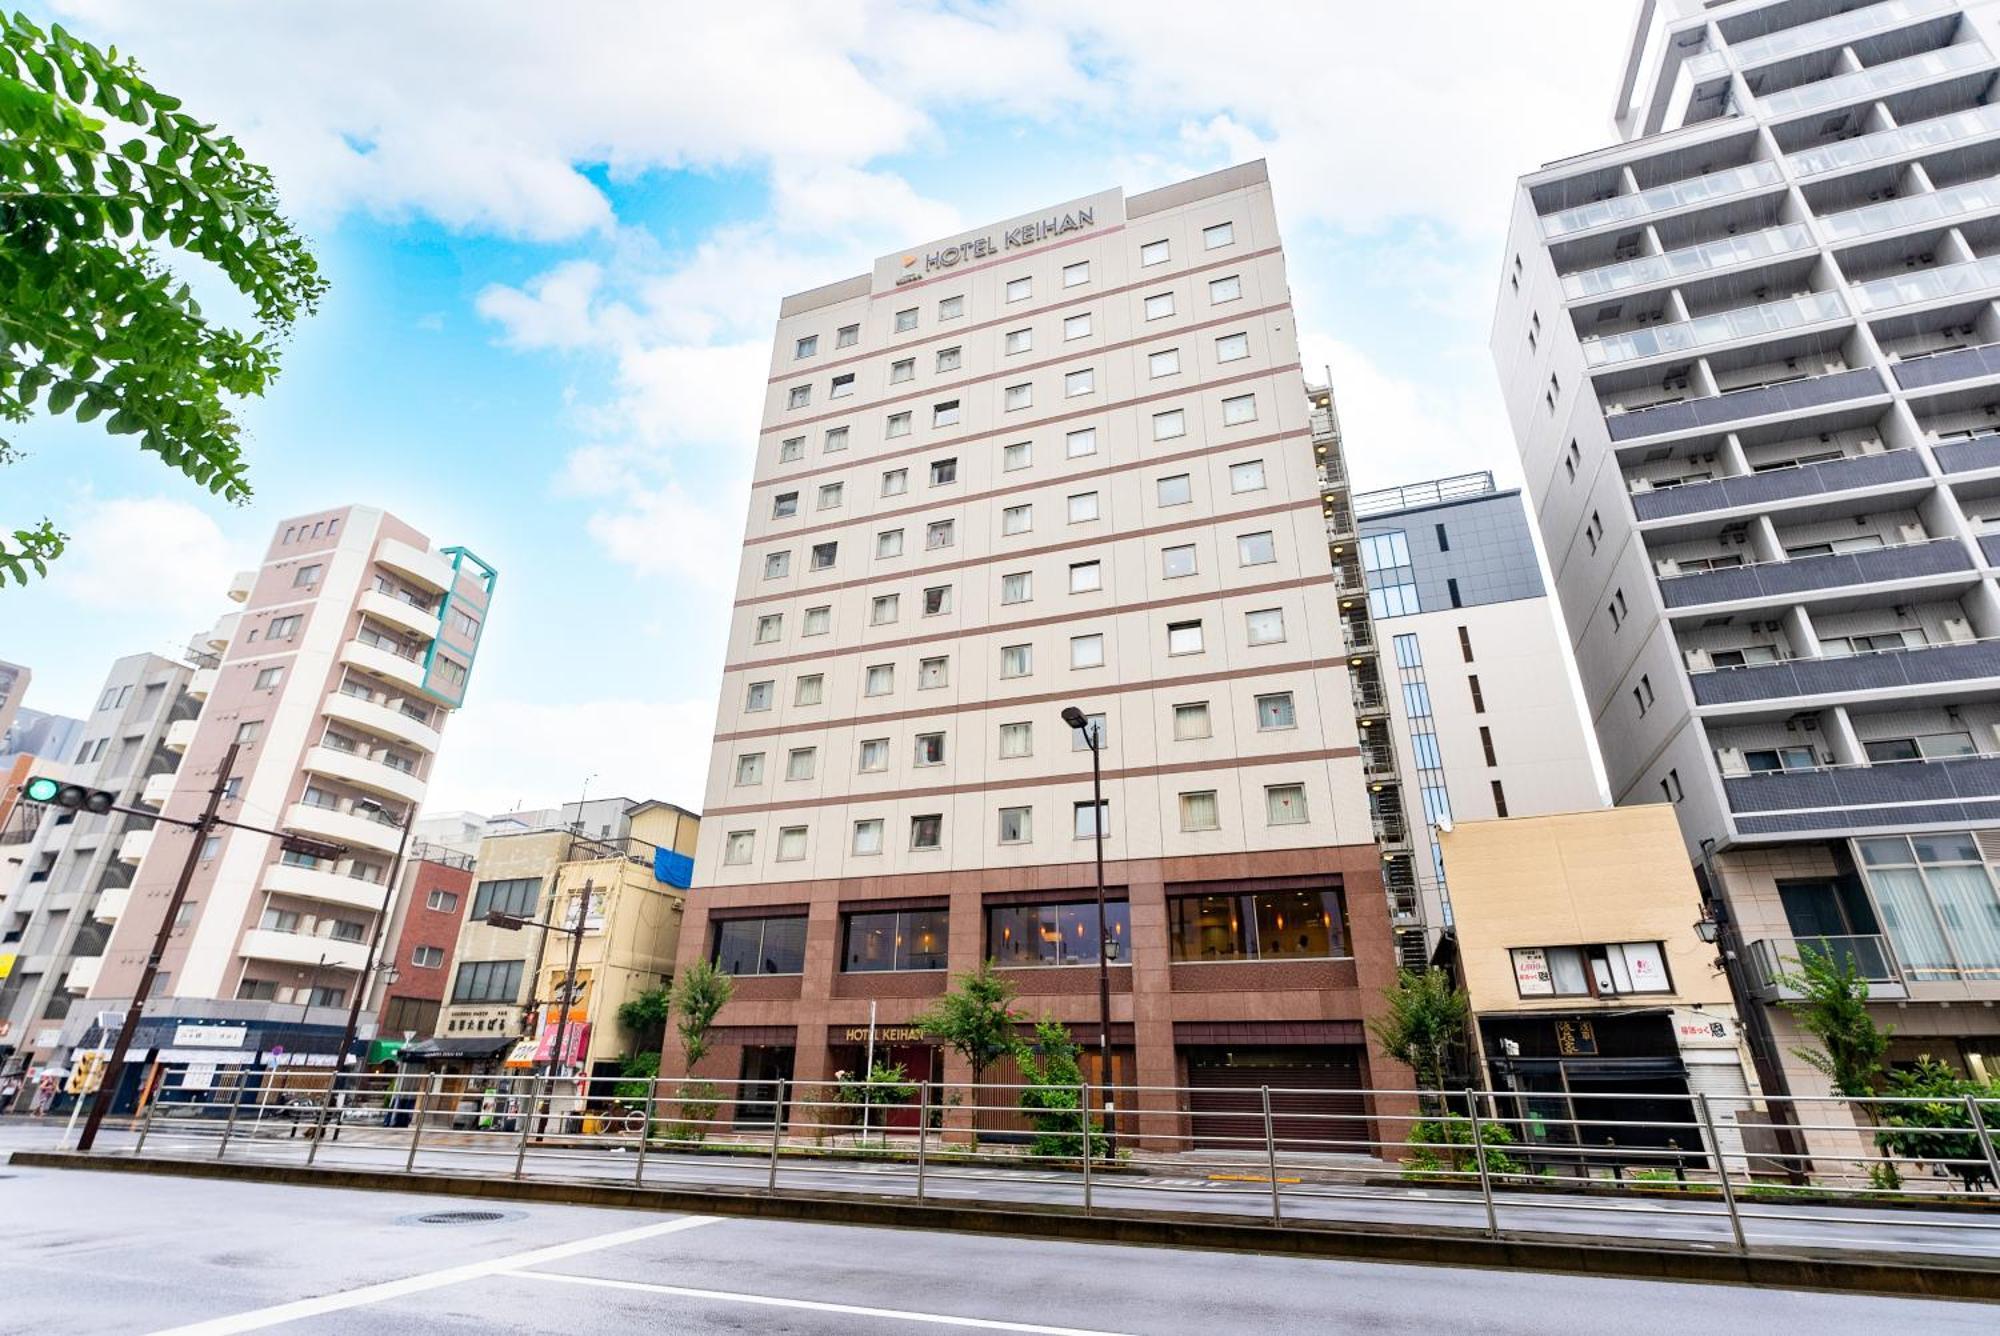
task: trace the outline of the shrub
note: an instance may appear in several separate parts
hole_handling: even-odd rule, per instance
[[[1417,1180],[1440,1180],[1478,1173],[1477,1152],[1473,1142],[1471,1121],[1463,1116],[1444,1119],[1419,1121],[1412,1126],[1408,1138],[1409,1150],[1404,1159],[1403,1176]],[[1515,1140],[1507,1125],[1482,1118],[1479,1122],[1480,1137],[1484,1147],[1489,1176],[1518,1176],[1524,1172],[1519,1162],[1501,1147],[1513,1145]]]

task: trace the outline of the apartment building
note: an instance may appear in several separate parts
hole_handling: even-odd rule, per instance
[[[1987,1076],[2000,1075],[2000,704],[2000,529],[2000,136],[2000,5],[1986,0],[1659,0],[1642,7],[1615,114],[1624,142],[1548,165],[1519,182],[1492,334],[1493,351],[1615,802],[1670,802],[1718,907],[1766,1087],[1815,1094],[1824,1083],[1794,1058],[1785,976],[1810,951],[1856,965],[1895,1031],[1893,1062],[1928,1053]]]
[[[1424,960],[1453,919],[1437,835],[1455,822],[1581,811],[1605,802],[1563,638],[1543,580],[1521,493],[1496,489],[1491,472],[1480,472],[1359,493],[1353,499],[1370,613],[1386,645],[1390,689],[1364,712],[1364,764],[1375,801],[1409,813],[1384,846],[1397,854],[1415,847],[1421,898],[1396,920],[1400,944],[1419,947]]]
[[[1094,1040],[1100,938],[1111,941],[1113,1077],[1150,1086],[1271,1084],[1322,1087],[1396,1081],[1362,1024],[1395,965],[1354,717],[1351,664],[1373,663],[1365,608],[1342,610],[1335,591],[1360,587],[1331,393],[1304,385],[1270,186],[1261,161],[1131,197],[1116,188],[880,258],[871,272],[786,298],[779,314],[755,470],[682,962],[705,955],[739,977],[707,1075],[819,1080],[859,1067],[872,1005],[892,1058],[917,1075],[964,1081],[969,1073],[911,1027],[952,976],[997,959],[1032,1014],[1045,1012]],[[1101,735],[1105,807],[1094,807],[1087,734],[1063,723],[1066,706],[1084,713]],[[1098,822],[1105,832],[1106,922],[1094,906],[1092,856]]]
[[[0,661],[0,737],[4,737],[12,727],[32,678],[32,671],[26,666]]]
[[[470,905],[475,863],[474,855],[412,839],[392,917],[385,934],[384,969],[379,973],[380,1001],[377,1010],[377,1037],[366,1054],[369,1065],[392,1060],[408,1042],[435,1032],[453,968],[457,942]]]
[[[149,818],[111,811],[102,815],[23,803],[25,841],[19,845],[22,874],[0,904],[0,954],[15,957],[0,984],[0,1072],[19,1074],[64,1063],[64,1024],[99,977],[113,924],[123,913],[135,869],[121,852],[127,838],[149,838],[154,823]],[[168,730],[195,715],[199,704],[187,691],[194,670],[188,664],[141,653],[116,660],[98,693],[96,707],[83,725],[78,750],[52,769],[63,779],[115,794],[120,805],[156,809],[173,787],[179,755],[165,744]],[[52,767],[42,762],[35,770],[47,774]]]
[[[447,719],[464,699],[496,574],[464,547],[436,548],[409,524],[380,510],[350,505],[280,522],[259,565],[234,577],[228,595],[243,607],[221,618],[200,646],[216,657],[193,674],[187,688],[202,703],[198,716],[170,724],[164,742],[182,756],[171,791],[160,795],[164,815],[198,817],[229,748],[238,749],[219,812],[225,819],[278,829],[340,849],[335,857],[281,849],[278,838],[229,826],[207,837],[153,989],[154,1002],[136,1045],[164,1050],[169,1071],[183,1069],[186,1046],[173,1042],[178,1022],[213,1024],[209,1062],[269,1062],[271,1047],[281,1047],[283,1064],[331,1064],[378,916],[396,908],[388,874],[408,824],[421,802]],[[122,1006],[130,997],[188,851],[186,831],[164,825],[124,836],[119,853],[138,865],[91,993],[92,1011]]]

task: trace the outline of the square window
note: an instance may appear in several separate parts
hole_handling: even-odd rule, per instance
[[[1094,428],[1085,428],[1066,433],[1065,441],[1066,457],[1074,459],[1094,455],[1097,451],[1097,440]]]
[[[1213,736],[1208,703],[1204,701],[1174,705],[1174,739],[1179,740],[1203,739]]]
[[[1068,499],[1068,517],[1071,524],[1090,522],[1100,519],[1099,493],[1093,491],[1071,495]]]
[[[864,694],[868,696],[878,696],[892,693],[894,684],[894,667],[891,663],[867,667],[865,677]]]
[[[262,690],[276,687],[283,678],[284,668],[277,666],[261,669],[254,680],[254,688]]]
[[[1032,597],[1031,572],[1018,572],[1003,575],[1001,583],[1001,604],[1014,604],[1030,601]]]
[[[1180,578],[1195,575],[1197,567],[1195,546],[1191,544],[1166,547],[1162,551],[1162,578]]]
[[[1031,463],[1031,442],[1018,442],[1003,446],[1003,471],[1013,471],[1029,467]]]
[[[1082,285],[1088,282],[1090,277],[1089,262],[1085,260],[1065,265],[1062,270],[1062,285],[1065,289]]]
[[[911,849],[919,851],[941,849],[942,818],[940,814],[917,815],[911,818]]]
[[[919,666],[918,690],[941,688],[948,685],[948,658],[941,656],[920,659]]]
[[[791,749],[788,754],[786,777],[788,781],[801,781],[810,780],[813,776],[815,768],[816,749],[811,747]]]
[[[1027,352],[1032,349],[1032,328],[1024,328],[1008,332],[1005,336],[1004,351],[1007,356]]]
[[[914,358],[908,358],[893,362],[890,370],[889,383],[894,384],[912,381],[914,377]]]
[[[803,707],[808,706],[816,706],[822,703],[824,678],[822,674],[807,674],[799,677],[796,682],[795,695],[795,705]]]
[[[1094,368],[1083,368],[1066,373],[1064,381],[1065,397],[1074,397],[1094,392]]]
[[[807,828],[803,826],[781,827],[778,836],[777,848],[774,857],[775,861],[796,861],[805,858],[806,846]]]
[[[795,343],[795,360],[808,358],[814,356],[817,350],[817,335],[799,337]]]
[[[1016,722],[1000,724],[1000,757],[1005,758],[1018,758],[1032,755],[1032,722]]]
[[[859,324],[851,324],[838,328],[836,342],[836,349],[851,347],[858,343],[859,335]]]
[[[831,623],[831,608],[827,605],[806,608],[804,616],[802,634],[806,636],[814,636],[829,633]]]
[[[951,611],[951,585],[929,587],[923,590],[922,597],[923,614],[927,616],[946,614]]]
[[[782,637],[782,614],[768,614],[758,617],[756,622],[753,643],[760,644],[776,643]]]
[[[1216,338],[1216,353],[1218,363],[1226,363],[1246,359],[1250,356],[1250,351],[1247,333],[1236,333]]]
[[[1179,794],[1180,829],[1185,832],[1211,831],[1219,829],[1219,811],[1216,792],[1211,790],[1186,792]]]
[[[879,772],[887,769],[889,740],[885,739],[862,740],[859,746],[858,769],[863,772]]]
[[[960,400],[953,399],[935,404],[933,411],[933,427],[941,427],[955,425],[960,421]]]
[[[1178,348],[1155,352],[1149,355],[1148,362],[1149,378],[1158,378],[1178,374],[1180,367]]]
[[[794,491],[775,495],[773,499],[772,515],[775,520],[796,515],[798,507],[798,493]]]
[[[1256,420],[1257,416],[1255,395],[1239,395],[1222,400],[1222,418],[1225,426],[1238,425]]]
[[[844,484],[837,482],[820,485],[818,492],[817,507],[820,511],[840,507],[844,492]]]
[[[955,345],[950,347],[938,350],[936,357],[936,371],[942,373],[958,370],[962,365],[962,350],[960,346]]]
[[[256,742],[261,734],[262,721],[254,720],[241,722],[235,734],[235,741],[240,744],[248,744]]]
[[[754,785],[762,782],[764,754],[760,752],[740,755],[737,759],[735,783],[739,785]]]
[[[1238,540],[1240,564],[1247,566],[1275,562],[1274,534],[1270,531],[1261,531],[1239,536]]]
[[[831,569],[836,565],[838,542],[826,542],[812,545],[810,567],[814,571],[822,571]]]
[[[324,568],[322,564],[315,563],[299,567],[294,574],[293,587],[300,588],[308,588],[317,584],[323,572]]]
[[[1162,239],[1146,243],[1140,248],[1140,263],[1142,267],[1150,266],[1167,262],[1170,257],[1170,248],[1167,240]]]
[[[882,474],[881,495],[885,497],[905,494],[907,490],[908,480],[908,472],[905,467],[886,471]]]
[[[1089,749],[1090,739],[1094,736],[1100,749],[1108,749],[1109,745],[1105,714],[1100,713],[1089,713],[1084,716],[1085,724],[1083,728],[1070,728],[1072,751],[1084,751]]]
[[[898,620],[899,602],[899,595],[893,593],[874,597],[871,604],[870,625],[890,625]]]
[[[1186,434],[1185,419],[1185,411],[1180,408],[1153,414],[1152,423],[1153,438],[1156,442],[1181,437]]]
[[[790,387],[787,399],[787,407],[791,409],[801,408],[809,405],[811,401],[811,387],[807,385]]]
[[[915,736],[915,746],[914,765],[919,766],[932,766],[944,764],[945,755],[945,735],[940,732],[919,734]]]
[[[1006,281],[1004,292],[1005,301],[1009,303],[1029,299],[1032,295],[1032,277],[1021,277]]]
[[[1157,481],[1157,502],[1162,508],[1191,503],[1191,475],[1184,473],[1160,477]]]
[[[1296,719],[1293,695],[1289,692],[1261,694],[1255,697],[1258,730],[1263,731],[1284,730],[1296,727]]]
[[[766,553],[764,565],[764,578],[769,579],[783,578],[789,574],[791,554],[789,550]]]
[[[1101,667],[1105,663],[1103,635],[1093,634],[1070,637],[1070,661],[1072,669],[1083,669]]]
[[[1030,675],[1032,671],[1032,646],[1028,644],[1003,646],[1001,653],[1000,676],[1005,679]]]
[[[1005,411],[1014,411],[1033,406],[1033,388],[1031,383],[1023,383],[1004,388],[1003,397],[1003,407]]]
[[[1198,653],[1203,649],[1202,623],[1198,620],[1168,624],[1168,654],[1179,655]]]
[[[1210,300],[1212,304],[1221,304],[1241,298],[1242,292],[1240,275],[1231,275],[1211,280],[1209,286]]]
[[[754,831],[731,831],[726,838],[724,863],[730,865],[745,865],[752,862],[754,849]]]
[[[962,317],[964,313],[964,298],[961,294],[940,299],[938,313],[938,320],[945,321]]]
[[[1084,312],[1065,317],[1062,328],[1064,341],[1088,337],[1092,333],[1091,317],[1090,313]]]
[[[927,526],[926,535],[926,546],[929,551],[952,546],[955,541],[955,522],[948,519],[930,522]]]
[[[956,481],[957,461],[955,456],[943,459],[932,461],[930,465],[930,485],[935,486],[950,484]]]
[[[1016,807],[1003,807],[999,809],[998,841],[1002,844],[1021,844],[1032,842],[1031,807],[1020,806]]]
[[[919,313],[917,308],[906,308],[895,313],[893,327],[895,332],[906,332],[915,330],[918,326],[918,317]]]
[[[1028,532],[1032,529],[1032,504],[1021,504],[1003,508],[1002,516],[1002,535],[1013,535]]]
[[[1295,784],[1268,786],[1266,790],[1267,810],[1267,823],[1272,825],[1304,824],[1308,819],[1303,785]]]
[[[823,441],[823,453],[837,453],[847,449],[849,441],[849,429],[844,426],[827,429]]]
[[[830,386],[829,399],[836,399],[849,396],[854,393],[856,377],[854,373],[845,373],[833,377]]]
[[[1101,804],[1093,801],[1077,802],[1073,804],[1073,838],[1095,840],[1101,832],[1108,838],[1108,810],[1109,804],[1108,800]]]
[[[1216,249],[1233,243],[1233,223],[1226,221],[1203,228],[1202,234],[1204,249]]]
[[[884,822],[879,817],[854,821],[852,851],[857,856],[879,855],[882,851]]]
[[[1174,295],[1170,292],[1149,295],[1144,302],[1144,319],[1148,321],[1169,317],[1175,314]]]
[[[780,447],[778,458],[779,463],[797,462],[803,459],[805,450],[805,437],[794,437],[782,441]]]
[[[1285,640],[1285,633],[1282,609],[1254,610],[1246,614],[1247,640],[1251,646],[1279,643]]]
[[[885,429],[885,438],[893,438],[904,436],[910,433],[912,424],[912,414],[907,411],[890,415],[886,420]]]
[[[1232,492],[1239,493],[1266,489],[1264,462],[1260,459],[1235,463],[1230,466],[1230,479]]]
[[[1088,562],[1073,563],[1070,567],[1070,593],[1096,592],[1102,589],[1102,569],[1100,561],[1093,560]]]
[[[746,689],[745,712],[767,711],[772,707],[773,693],[773,682],[769,681],[749,683]]]
[[[881,559],[899,557],[903,551],[903,530],[895,529],[878,532],[876,546],[876,558]]]

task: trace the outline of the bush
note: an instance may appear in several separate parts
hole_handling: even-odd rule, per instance
[[[836,1073],[835,1101],[853,1110],[852,1119],[878,1132],[882,1127],[881,1110],[908,1102],[916,1094],[917,1085],[909,1081],[903,1064],[877,1064],[866,1082],[845,1071]]]
[[[612,1094],[615,1099],[633,1102],[643,1102],[648,1098],[649,1083],[658,1076],[660,1065],[660,1054],[655,1050],[624,1059],[621,1069],[621,1075],[626,1078],[613,1086]]]
[[[1087,1140],[1089,1155],[1096,1160],[1108,1154],[1108,1140],[1099,1123],[1091,1122],[1087,1130],[1080,1100],[1082,1074],[1078,1057],[1080,1050],[1064,1025],[1046,1016],[1036,1023],[1034,1041],[1019,1052],[1018,1059],[1026,1086],[1018,1101],[1037,1133],[1029,1148],[1036,1157],[1076,1159],[1084,1153]]]
[[[1881,1130],[1876,1134],[1876,1144],[1888,1154],[1911,1162],[1939,1164],[1969,1192],[1993,1179],[1981,1142],[1973,1128],[1967,1097],[1978,1099],[1982,1105],[2000,1101],[2000,1089],[1963,1078],[1942,1063],[1924,1055],[1912,1068],[1890,1072],[1885,1095],[1912,1102],[1874,1105]]]
[[[1447,1119],[1419,1121],[1412,1126],[1408,1139],[1410,1148],[1404,1160],[1403,1176],[1415,1180],[1440,1180],[1478,1173],[1478,1156],[1473,1142],[1471,1121],[1461,1116]],[[1507,1125],[1481,1118],[1479,1124],[1489,1176],[1514,1176],[1524,1174],[1521,1164],[1500,1147],[1514,1144],[1514,1137]]]

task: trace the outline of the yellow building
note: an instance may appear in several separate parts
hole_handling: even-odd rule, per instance
[[[617,1024],[617,1009],[635,995],[670,983],[685,903],[685,888],[669,883],[656,850],[692,857],[701,818],[668,802],[646,801],[629,809],[630,831],[625,839],[579,841],[575,857],[557,867],[548,906],[553,922],[570,927],[582,920],[584,931],[577,948],[576,989],[562,1051],[581,1059],[582,1070],[609,1075],[635,1048],[635,1037]],[[555,1036],[573,939],[566,933],[551,932],[542,953],[534,996],[543,1001],[535,1046],[518,1049],[509,1065],[547,1065],[556,1054]]]
[[[1569,1121],[1639,1124],[1625,1127],[1587,1127],[1580,1133],[1589,1143],[1699,1149],[1685,1125],[1699,1121],[1692,1094],[1707,1095],[1725,1153],[1741,1153],[1738,1120],[1751,1121],[1752,1088],[1736,1010],[1715,946],[1701,940],[1696,927],[1704,914],[1671,805],[1659,804],[1460,824],[1439,834],[1452,910],[1456,969],[1472,1004],[1474,1060],[1495,1090],[1515,1093],[1533,1139],[1570,1140]]]

